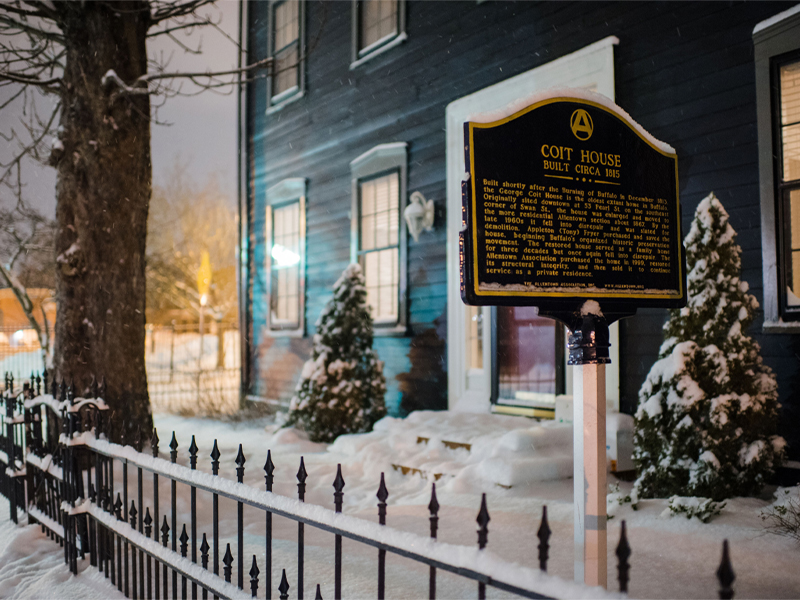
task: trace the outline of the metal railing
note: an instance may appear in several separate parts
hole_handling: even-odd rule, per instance
[[[142,439],[125,446],[106,441],[107,410],[102,391],[95,386],[90,398],[74,398],[68,387],[51,385],[51,394],[42,394],[38,376],[17,394],[8,378],[0,399],[5,406],[3,446],[14,467],[4,471],[11,485],[2,485],[2,492],[10,501],[12,518],[16,519],[18,506],[26,506],[29,523],[37,523],[64,548],[65,561],[73,573],[78,574],[78,561],[87,559],[129,598],[187,598],[191,584],[191,597],[239,598],[257,596],[260,585],[264,597],[273,598],[273,516],[288,519],[297,524],[295,591],[298,598],[304,597],[305,527],[334,534],[334,598],[342,598],[343,537],[378,551],[376,597],[385,598],[387,553],[428,566],[428,596],[437,597],[437,571],[449,572],[476,583],[478,598],[485,598],[487,586],[527,598],[552,598],[548,591],[585,588],[546,575],[550,533],[545,506],[538,532],[538,570],[509,564],[486,550],[490,518],[484,493],[478,514],[478,546],[473,548],[438,542],[439,507],[434,484],[429,505],[430,539],[386,526],[388,493],[382,473],[378,491],[378,524],[342,514],[345,481],[339,464],[333,486],[333,510],[305,503],[307,474],[302,456],[297,474],[298,498],[293,499],[273,493],[275,467],[269,449],[264,463],[265,489],[259,490],[243,483],[246,459],[240,444],[236,460],[236,483],[219,475],[220,455],[216,439],[210,455],[211,473],[197,471],[198,449],[193,435],[188,451],[188,467],[177,463],[179,444],[173,432],[168,460],[160,457],[160,441],[155,430],[147,454],[142,452]],[[254,507],[264,513],[264,564],[260,567],[257,555],[245,556],[243,506]],[[237,503],[235,553],[227,542],[221,561],[219,498]],[[617,553],[620,592],[627,592],[630,550],[623,521]],[[733,578],[726,541],[717,575],[721,583],[720,598],[731,598]],[[198,522],[197,491],[207,494],[212,501],[211,540],[198,529],[209,524]],[[190,488],[189,531],[178,508],[177,485]],[[291,586],[284,567],[277,590],[286,599]],[[169,510],[163,509],[161,483],[169,483]],[[122,470],[121,490],[115,484],[115,470]],[[135,472],[136,484],[129,490],[129,468]],[[144,486],[144,473],[152,478],[152,486]],[[322,597],[317,583],[316,598]],[[284,550],[281,560],[288,560]]]

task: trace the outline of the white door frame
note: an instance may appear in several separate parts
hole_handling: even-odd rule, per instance
[[[498,111],[511,103],[551,87],[573,87],[591,89],[614,100],[614,71],[613,48],[620,41],[614,36],[610,36],[584,48],[452,102],[446,107],[447,198],[448,384],[448,404],[450,411],[490,413],[491,379],[494,358],[491,351],[491,307],[481,307],[483,334],[483,369],[468,369],[468,334],[465,324],[467,308],[461,300],[459,282],[459,232],[462,228],[461,183],[465,179],[463,123],[483,113]],[[618,410],[619,400],[619,372],[618,327],[615,323],[611,328],[611,364],[607,368],[607,397],[610,405]],[[567,394],[571,393],[572,373],[569,367],[566,374]]]

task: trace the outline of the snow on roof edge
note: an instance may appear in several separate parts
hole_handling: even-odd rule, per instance
[[[758,23],[753,29],[752,34],[754,35],[800,12],[800,4],[798,4],[793,7],[777,14],[769,18]]]
[[[534,104],[541,102],[558,98],[572,98],[592,102],[599,105],[624,120],[641,136],[657,149],[667,154],[677,154],[675,150],[671,145],[656,138],[646,130],[623,109],[606,96],[583,88],[553,87],[533,93],[513,101],[501,109],[472,114],[467,120],[476,123],[487,124],[504,119],[522,111]]]

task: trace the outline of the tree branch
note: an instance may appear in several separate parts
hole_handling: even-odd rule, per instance
[[[189,15],[202,6],[213,3],[216,0],[192,0],[182,3],[174,3],[174,2],[162,4],[156,11],[152,13],[150,18],[151,26],[156,25],[163,21],[179,17]]]
[[[41,87],[50,88],[54,85],[60,85],[62,79],[58,77],[44,80],[39,79],[34,76],[28,75],[21,73],[9,71],[0,71],[0,79],[4,79],[10,81],[27,85],[33,85]]]

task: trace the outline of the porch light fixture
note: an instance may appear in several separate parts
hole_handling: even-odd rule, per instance
[[[435,211],[433,200],[426,200],[422,193],[416,191],[411,194],[409,203],[404,210],[404,217],[408,226],[408,230],[416,243],[422,231],[432,231],[433,227]]]

